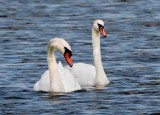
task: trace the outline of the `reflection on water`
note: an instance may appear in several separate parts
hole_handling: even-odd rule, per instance
[[[160,113],[160,66],[160,32],[160,12],[160,1],[158,0],[153,1],[149,0],[129,0],[93,1],[58,1],[20,0],[12,1],[6,0],[0,2],[0,63],[1,61],[0,68],[0,114],[82,114],[132,114],[145,114]],[[101,43],[102,59],[105,71],[111,81],[110,85],[102,90],[93,90],[81,91],[59,95],[41,92],[34,92],[32,89],[34,84],[40,77],[43,72],[47,69],[46,52],[48,41],[53,37],[64,37],[70,44],[73,51],[73,61],[93,64],[92,54],[91,31],[92,21],[98,18],[104,19],[105,24],[105,28],[107,31],[108,35],[107,39],[101,39]],[[65,65],[66,63],[62,56],[57,54],[57,58]]]

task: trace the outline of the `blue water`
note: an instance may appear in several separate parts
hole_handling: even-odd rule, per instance
[[[138,115],[160,113],[160,12],[160,0],[112,0],[108,1],[104,0],[99,1],[87,0],[76,1],[54,0],[0,0],[0,114],[22,115],[23,114],[33,115],[68,114],[82,114],[91,115],[96,114],[119,115],[134,114]],[[91,29],[93,21],[98,18],[104,19],[105,25],[105,29],[109,36],[105,39],[101,39],[101,43],[102,59],[105,71],[111,83],[101,91],[83,91],[70,93],[62,95],[55,95],[48,93],[40,92],[36,92],[32,90],[35,83],[40,77],[43,72],[47,69],[47,45],[49,40],[54,37],[61,37],[70,43],[73,51],[73,56],[72,56],[74,63],[81,62],[93,64],[92,54],[91,33]],[[62,61],[63,65],[67,65],[63,57],[57,53],[57,59]]]

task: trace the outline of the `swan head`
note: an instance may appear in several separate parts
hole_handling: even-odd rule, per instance
[[[106,37],[107,35],[104,29],[104,24],[103,20],[97,19],[99,20],[95,20],[93,24],[94,31],[95,29],[98,33],[99,31],[103,37]]]
[[[70,45],[63,39],[61,38],[54,38],[50,40],[48,47],[49,49],[51,47],[52,48],[53,46],[54,50],[60,51],[59,52],[65,57],[66,61],[71,68],[73,65],[72,58],[71,60],[72,52]]]

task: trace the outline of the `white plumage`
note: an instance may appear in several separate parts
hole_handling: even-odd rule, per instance
[[[59,38],[55,38],[55,39],[50,40],[48,47],[48,66],[49,70],[46,70],[42,75],[40,79],[40,80],[37,81],[33,89],[36,91],[54,92],[71,92],[76,90],[80,90],[81,88],[77,81],[75,79],[73,75],[69,70],[65,69],[61,63],[60,61],[57,65],[55,57],[53,52],[54,52],[55,49],[59,51],[60,53],[65,54],[65,48],[67,48],[69,52],[71,49],[68,43],[64,40]],[[71,65],[72,65],[71,61],[67,62]],[[69,56],[68,59],[69,60],[71,60]]]
[[[94,62],[95,66],[88,64],[82,63],[78,63],[74,64],[72,68],[71,69],[68,65],[66,68],[73,73],[74,76],[80,85],[80,86],[84,88],[89,87],[95,86],[96,87],[102,87],[107,85],[108,83],[109,85],[109,81],[104,71],[101,59],[100,42],[100,34],[104,37],[106,37],[106,32],[104,30],[104,22],[101,20],[95,20],[93,24],[92,31],[92,40],[93,50],[93,54]]]

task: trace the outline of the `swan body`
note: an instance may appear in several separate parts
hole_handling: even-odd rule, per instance
[[[48,70],[45,71],[42,75],[39,81],[36,82],[33,89],[36,91],[54,92],[71,92],[76,90],[80,90],[81,88],[77,81],[75,79],[72,73],[65,68],[63,66],[60,61],[57,65],[56,60],[54,53],[55,50],[57,50],[65,56],[67,63],[71,66],[73,65],[72,62],[71,58],[70,58],[72,54],[71,53],[71,49],[68,43],[64,40],[60,38],[53,38],[55,39],[51,39],[48,45]]]
[[[93,65],[82,63],[78,62],[80,63],[77,63],[73,64],[74,68],[70,68],[69,66],[65,67],[74,74],[74,76],[80,85],[81,87],[90,88],[92,85],[93,87],[95,82],[94,81],[95,77],[96,79],[96,74],[95,67]]]
[[[93,50],[94,62],[95,66],[89,64],[81,63],[75,63],[73,67],[71,69],[68,65],[66,68],[73,73],[73,74],[80,85],[80,86],[84,88],[86,87],[90,87],[94,86],[98,88],[104,87],[105,86],[109,84],[109,81],[104,71],[101,59],[100,42],[100,34],[104,37],[106,37],[106,32],[104,30],[104,22],[101,20],[95,20],[93,24],[92,31],[92,40]]]

